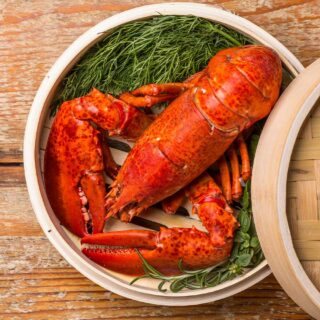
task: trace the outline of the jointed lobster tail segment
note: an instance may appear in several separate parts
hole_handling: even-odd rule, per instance
[[[102,232],[104,226],[106,189],[103,177],[104,163],[108,163],[107,158],[107,148],[99,131],[92,126],[90,122],[94,122],[98,127],[109,131],[109,134],[120,134],[133,139],[140,135],[151,122],[146,114],[109,95],[105,95],[94,88],[88,95],[63,103],[53,123],[46,149],[44,175],[47,195],[54,211],[64,226],[77,235],[81,237],[88,233],[95,233]],[[116,166],[109,161],[110,165],[116,170]]]
[[[119,216],[123,221],[128,221],[146,208],[173,194],[189,183],[198,176],[221,156],[236,138],[239,133],[267,115],[273,106],[279,94],[282,75],[281,63],[279,57],[272,49],[261,46],[245,46],[221,51],[209,61],[208,67],[187,82],[188,86],[148,128],[139,139],[127,158],[112,186],[111,190],[107,196],[106,205],[109,217],[115,215]],[[181,84],[176,85],[181,88]]]

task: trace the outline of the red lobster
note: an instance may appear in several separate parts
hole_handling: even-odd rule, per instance
[[[182,258],[184,267],[193,269],[205,267],[225,260],[230,254],[234,232],[237,226],[237,222],[220,190],[211,177],[206,174],[200,175],[212,164],[218,160],[243,130],[248,128],[257,121],[268,115],[278,97],[282,75],[281,63],[277,54],[271,49],[261,46],[247,46],[223,50],[211,59],[207,67],[184,82],[144,86],[129,93],[125,93],[117,99],[94,90],[89,95],[64,103],[61,107],[55,120],[49,137],[45,158],[45,179],[47,194],[53,209],[60,220],[69,230],[83,238],[81,243],[106,245],[103,249],[84,248],[83,253],[100,264],[115,271],[137,275],[143,273],[141,262],[134,249],[138,248],[144,257],[155,267],[167,275],[178,272],[178,261]],[[147,208],[181,190],[197,177],[200,178],[186,188],[186,192],[208,233],[194,229],[175,228],[163,229],[158,232],[142,230],[121,231],[102,234],[88,235],[102,232],[106,212],[108,217],[117,216],[123,221],[129,221]],[[104,166],[116,174],[117,170],[99,133],[99,129],[108,130],[110,135],[120,135],[133,139],[140,136],[112,184],[110,192],[106,195],[103,177]],[[135,107],[146,106],[174,99],[167,108],[155,121]],[[90,123],[95,122],[97,130]]]

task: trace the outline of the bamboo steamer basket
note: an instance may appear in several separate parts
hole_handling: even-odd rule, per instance
[[[263,251],[274,274],[282,286],[292,299],[314,317],[320,320],[320,152],[320,58],[301,73],[289,86],[279,99],[262,132],[256,154],[253,172],[252,187],[252,202],[255,223]]]
[[[79,248],[79,240],[64,229],[57,220],[47,199],[43,181],[42,170],[43,156],[52,120],[49,116],[49,107],[59,84],[67,73],[89,48],[114,28],[130,21],[149,18],[158,15],[194,15],[223,24],[245,34],[258,42],[273,48],[278,52],[285,68],[294,77],[303,71],[303,67],[293,54],[278,41],[262,29],[241,17],[209,5],[189,3],[166,3],[141,7],[118,14],[103,21],[79,37],[59,58],[45,77],[37,93],[30,111],[25,132],[24,151],[25,176],[31,202],[38,220],[46,236],[65,259],[81,273],[99,285],[120,295],[144,302],[162,305],[193,305],[218,300],[235,294],[242,291],[266,277],[271,272],[266,261],[241,276],[212,288],[190,291],[183,291],[178,293],[160,292],[156,289],[157,283],[153,280],[144,280],[133,286],[129,285],[131,278],[108,270],[97,265],[82,254]],[[269,260],[269,242],[264,237],[269,238],[257,213],[268,207],[264,204],[268,199],[263,190],[278,192],[266,181],[263,185],[260,180],[266,178],[261,176],[257,168],[262,165],[265,151],[271,144],[264,136],[259,146],[254,171],[254,214],[258,225],[259,237]],[[290,209],[296,213],[301,206],[293,206],[300,201],[293,201],[304,187],[306,181],[310,181],[309,187],[312,192],[316,190],[316,181],[319,181],[319,164],[316,179],[311,178],[313,172],[308,170],[313,166],[311,162],[302,160],[298,163],[294,161],[293,168],[299,172],[307,165],[306,179],[301,178],[301,184],[296,183],[296,189],[289,183],[292,192],[296,196],[289,199]],[[169,226],[202,227],[198,221],[177,216],[167,217],[154,210],[144,218]],[[305,231],[296,231],[297,243],[299,252],[309,252],[308,257],[317,250],[305,251],[304,238],[309,233]],[[137,225],[125,225],[114,222],[106,230],[129,229],[137,228]],[[272,127],[273,123],[279,121],[276,115],[281,108],[276,108],[265,127]],[[120,164],[125,157],[124,153],[113,149],[112,153]],[[307,268],[310,272],[312,279],[316,278],[313,265],[307,262]],[[309,130],[305,129],[304,139],[298,141],[306,144]],[[311,216],[305,215],[307,221],[302,227],[306,231]],[[292,219],[294,228],[298,230],[301,223]],[[282,121],[289,124],[288,116],[283,116]],[[310,199],[306,197],[305,205],[309,205]],[[315,124],[316,120],[312,120],[313,127],[320,128]],[[292,173],[289,177],[295,178],[297,174]],[[308,196],[308,191],[300,195]],[[296,140],[291,138],[292,146]],[[282,200],[286,203],[285,195]],[[270,197],[275,195],[267,193]],[[314,216],[311,220],[317,220]],[[318,233],[315,228],[314,234]]]

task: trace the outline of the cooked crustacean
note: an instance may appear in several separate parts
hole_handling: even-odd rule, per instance
[[[225,159],[221,156],[228,150],[227,155],[230,160],[233,177],[240,177],[235,148],[229,148],[236,140],[239,145],[242,160],[247,158],[240,133],[268,114],[278,98],[282,75],[281,63],[277,54],[269,48],[257,45],[225,49],[211,59],[207,67],[183,83],[156,84],[147,85],[120,96],[120,100],[109,96],[103,97],[95,91],[87,96],[63,104],[55,120],[49,139],[45,159],[45,183],[50,203],[63,224],[79,236],[87,235],[82,239],[82,243],[104,244],[105,248],[84,248],[83,252],[95,261],[113,270],[130,274],[139,274],[143,272],[139,258],[134,248],[138,248],[149,263],[165,273],[177,273],[177,263],[181,258],[185,266],[191,269],[205,267],[226,259],[231,251],[234,232],[238,225],[226,202],[242,194],[239,179],[233,179],[231,193],[223,179],[227,176],[222,174],[221,184],[227,201],[210,176],[200,175],[212,164],[218,160],[221,173],[226,167]],[[171,196],[188,185],[198,176],[197,184],[185,188],[186,192],[208,233],[197,230],[180,228],[162,229],[158,232],[141,230],[123,231],[87,236],[91,228],[93,233],[101,233],[105,212],[107,218],[115,216],[124,221],[129,221],[150,206]],[[91,121],[100,129],[131,138],[140,136],[114,180],[103,207],[105,194],[102,174],[104,166],[102,152],[103,142],[99,137],[99,131],[92,126]],[[173,100],[170,104],[154,121],[136,107],[149,107],[159,102]],[[243,161],[242,176],[248,178],[250,172],[247,161]],[[91,215],[92,227],[86,227],[89,217]],[[98,96],[101,101],[93,102],[94,96]],[[198,188],[204,180],[205,188]],[[194,192],[199,189],[205,192]]]
[[[110,135],[121,135],[127,138],[134,139],[139,136],[152,121],[146,114],[109,95],[105,95],[94,88],[88,95],[66,102],[62,104],[53,123],[46,148],[44,174],[47,196],[55,213],[64,226],[81,238],[89,232],[97,233],[103,231],[105,216],[105,202],[106,190],[103,175],[104,167],[111,174],[117,174],[117,166],[109,155],[109,150],[99,130],[93,126],[91,122],[101,129],[108,130]]]

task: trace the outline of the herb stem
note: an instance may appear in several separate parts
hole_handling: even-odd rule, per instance
[[[230,42],[236,46],[241,46],[241,42],[240,42],[230,35],[229,33],[225,32],[222,30],[218,28],[213,26],[214,25],[211,25],[211,29],[215,32],[221,35],[225,38],[229,40]]]

